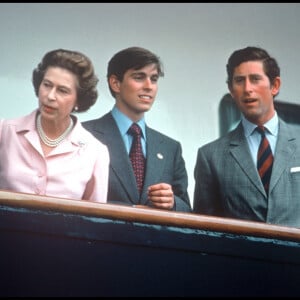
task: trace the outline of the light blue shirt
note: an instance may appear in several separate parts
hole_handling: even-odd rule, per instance
[[[253,161],[256,167],[257,159],[257,153],[258,149],[261,139],[261,134],[255,130],[257,126],[257,125],[250,122],[242,115],[241,120],[242,118],[242,124],[244,129],[244,133],[248,143]],[[270,144],[271,149],[274,156],[278,133],[278,124],[279,124],[277,112],[275,111],[273,118],[268,121],[268,122],[264,124],[264,126],[267,130],[265,132],[267,138]]]
[[[116,122],[120,132],[126,148],[128,155],[130,150],[133,138],[132,135],[128,134],[128,130],[133,123],[131,119],[129,118],[124,114],[114,105],[113,109],[111,111],[112,115]],[[145,127],[146,127],[144,118],[143,118],[136,122],[140,127],[142,131],[142,136],[141,140],[143,151],[144,156],[146,157],[146,132]]]

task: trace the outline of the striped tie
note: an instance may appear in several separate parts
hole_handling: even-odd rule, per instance
[[[141,139],[142,131],[141,133],[141,128],[135,123],[133,123],[130,128],[129,127],[128,133],[132,135],[133,137],[132,145],[129,154],[132,165],[136,179],[137,185],[139,192],[141,192],[143,185],[144,179],[145,163],[145,159],[142,150]]]
[[[258,172],[261,178],[262,182],[267,194],[268,194],[268,192],[270,180],[272,170],[273,162],[273,157],[269,142],[265,135],[265,129],[263,126],[259,126],[255,129],[261,134],[261,140],[258,151],[257,156],[257,166]]]

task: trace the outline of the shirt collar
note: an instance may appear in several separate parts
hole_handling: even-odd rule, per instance
[[[275,113],[273,117],[267,122],[263,125],[268,129],[268,132],[274,136],[277,136],[278,132],[278,122],[279,122],[277,113],[275,110]],[[253,133],[257,126],[257,125],[247,120],[243,114],[241,118],[244,130],[245,136],[248,137]]]
[[[111,111],[112,115],[114,118],[117,124],[122,136],[126,135],[129,128],[132,125],[133,121],[129,118],[116,107],[116,105],[115,104],[113,108]],[[136,123],[140,126],[144,137],[146,136],[145,133],[145,127],[146,127],[144,117],[137,122]]]

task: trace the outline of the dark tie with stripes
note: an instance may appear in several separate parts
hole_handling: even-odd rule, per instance
[[[130,128],[129,127],[128,133],[132,135],[133,137],[132,145],[129,154],[133,169],[136,179],[137,185],[139,192],[141,192],[143,185],[144,180],[145,160],[142,149],[141,140],[141,134],[142,136],[141,128],[135,123],[133,123]]]
[[[265,129],[263,126],[259,126],[255,129],[261,134],[261,141],[258,149],[257,158],[257,168],[263,184],[267,194],[268,194],[270,179],[272,170],[273,162],[273,155],[268,140],[265,135]]]

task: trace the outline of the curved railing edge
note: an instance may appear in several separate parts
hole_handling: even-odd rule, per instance
[[[55,197],[43,196],[32,194],[15,192],[4,190],[0,190],[0,205],[27,208],[57,211],[57,212],[79,214],[88,216],[101,217],[129,221],[180,227],[231,233],[236,234],[288,240],[300,241],[300,230],[299,228],[268,224],[257,222],[217,217],[201,215],[192,213],[176,212],[150,208],[145,206],[129,206],[70,199]]]

